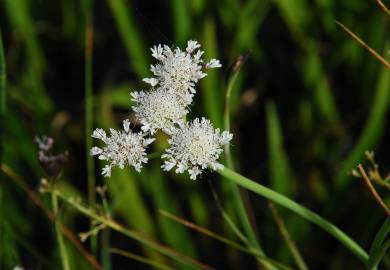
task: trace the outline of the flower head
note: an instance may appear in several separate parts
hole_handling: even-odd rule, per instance
[[[107,145],[103,148],[95,147],[91,148],[91,155],[98,155],[100,160],[105,160],[110,163],[103,168],[102,173],[105,177],[111,177],[111,169],[116,166],[122,169],[127,165],[133,166],[139,173],[142,167],[142,163],[147,163],[146,151],[146,147],[155,140],[151,138],[145,138],[145,133],[133,133],[130,129],[130,123],[127,119],[123,121],[123,131],[118,131],[110,128],[110,136],[107,136],[106,132],[102,129],[95,129],[91,137],[102,140]]]
[[[226,131],[220,133],[219,129],[214,129],[210,121],[204,118],[200,120],[197,118],[192,122],[183,124],[172,132],[169,142],[170,146],[162,157],[166,161],[162,167],[164,170],[168,171],[176,166],[176,173],[182,173],[188,171],[191,179],[195,180],[197,176],[201,174],[203,169],[210,168],[214,170],[223,168],[223,165],[217,162],[218,159],[223,150],[222,150],[221,146],[229,143],[233,135]]]
[[[35,143],[37,143],[39,150],[38,155],[38,159],[40,164],[42,168],[49,177],[54,178],[58,176],[63,168],[68,162],[68,158],[69,154],[68,151],[55,155],[52,154],[52,151],[54,143],[54,139],[50,137],[44,136],[35,138]]]
[[[168,45],[159,45],[152,48],[152,56],[158,60],[157,64],[151,66],[151,70],[155,77],[156,78],[146,78],[142,80],[147,83],[148,83],[153,87],[157,85],[162,88],[179,96],[187,105],[191,103],[193,96],[196,93],[195,86],[198,80],[206,76],[207,74],[203,72],[203,68],[212,68],[221,67],[219,60],[213,59],[204,65],[202,57],[204,51],[200,50],[200,44],[196,41],[189,40],[187,46],[186,51],[182,51],[179,47],[172,50]]]
[[[136,114],[136,116],[143,126],[142,125],[142,130],[146,132],[149,131],[153,134],[159,129],[160,129],[169,134],[175,123],[180,123],[188,112],[185,104],[176,95],[162,88],[158,88],[147,92],[132,92],[131,94],[136,105],[132,107]]]

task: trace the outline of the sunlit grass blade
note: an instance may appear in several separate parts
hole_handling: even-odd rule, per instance
[[[300,205],[294,201],[283,195],[272,190],[237,173],[227,168],[218,171],[221,175],[233,181],[239,185],[251,191],[272,201],[273,202],[286,208],[315,224],[327,232],[338,240],[347,248],[358,258],[366,264],[368,260],[368,254],[352,239],[337,227],[317,214],[307,208]]]
[[[351,178],[348,174],[357,164],[362,157],[367,149],[374,149],[377,142],[380,138],[385,127],[386,119],[386,114],[388,113],[390,101],[390,74],[388,69],[382,68],[379,73],[378,76],[377,84],[370,111],[364,127],[353,149],[352,150],[342,163],[340,163],[339,170],[336,180],[337,180],[336,186],[339,188],[344,188]]]
[[[144,53],[148,51],[145,45],[143,38],[138,29],[133,15],[129,9],[130,2],[122,0],[111,0],[107,1],[116,24],[127,53],[130,61],[130,63],[136,74],[140,77],[145,77],[148,75],[149,71],[148,72],[149,63],[147,60],[146,53]]]
[[[110,248],[109,251],[110,253],[120,255],[136,261],[138,261],[150,266],[151,266],[157,269],[171,270],[175,269],[170,267],[155,261],[149,259],[138,255],[121,249],[115,248]]]
[[[387,248],[386,243],[383,246],[383,243],[385,240],[390,231],[390,217],[387,217],[385,221],[376,235],[370,249],[369,256],[368,265],[368,269],[372,270],[377,269],[377,267],[381,260]]]
[[[220,235],[205,228],[183,219],[168,212],[160,209],[160,214],[185,226],[207,236],[214,239],[243,252],[250,254],[261,260],[281,269],[292,269],[276,261],[262,255],[255,249],[247,248],[243,246],[238,243]]]

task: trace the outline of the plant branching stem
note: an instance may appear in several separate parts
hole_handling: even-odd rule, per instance
[[[135,231],[130,230],[113,220],[107,218],[96,213],[90,209],[77,202],[75,199],[67,197],[58,190],[53,190],[57,195],[57,196],[65,201],[75,209],[86,216],[105,225],[110,228],[128,237],[137,241],[146,246],[158,251],[162,254],[167,256],[193,269],[208,269],[210,270],[214,268],[199,262],[194,259],[180,253],[147,237]]]
[[[49,220],[53,222],[55,221],[55,217],[54,213],[50,211],[46,208],[41,200],[37,194],[33,190],[29,189],[19,176],[10,168],[7,165],[3,164],[1,166],[1,171],[6,175],[22,189],[26,193],[29,198],[36,206],[42,210]],[[65,237],[76,247],[85,258],[93,267],[94,269],[99,270],[101,269],[101,267],[94,256],[89,253],[79,241],[78,238],[69,228],[62,224],[60,224],[60,228]]]
[[[387,216],[390,216],[390,210],[387,206],[383,201],[380,196],[375,189],[365,171],[361,163],[358,165],[358,169],[363,179],[369,190],[375,199],[385,212]]]

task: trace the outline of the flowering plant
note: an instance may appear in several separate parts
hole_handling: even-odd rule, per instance
[[[162,167],[166,172],[176,166],[175,173],[182,173],[188,171],[191,179],[195,180],[207,168],[214,170],[222,169],[223,165],[217,162],[220,155],[223,151],[221,146],[228,144],[234,136],[226,130],[221,133],[219,129],[215,129],[210,121],[204,118],[200,120],[196,118],[193,122],[185,122],[196,91],[196,84],[198,80],[208,75],[202,71],[205,69],[221,67],[219,60],[213,59],[206,63],[202,58],[204,51],[200,50],[200,44],[195,41],[189,40],[185,52],[178,48],[173,50],[167,45],[159,45],[152,48],[152,56],[158,60],[157,64],[151,66],[151,70],[155,77],[142,79],[153,87],[148,91],[132,92],[131,95],[135,104],[132,108],[136,114],[136,117],[142,125],[140,133],[133,133],[130,129],[130,123],[127,119],[123,121],[124,132],[111,129],[111,137],[107,137],[106,133],[101,129],[95,129],[92,135],[93,138],[101,139],[107,146],[100,148],[95,146],[91,150],[91,155],[98,155],[100,160],[106,160],[111,163],[103,168],[102,173],[105,177],[110,177],[112,167],[117,166],[122,169],[128,164],[132,166],[139,172],[142,167],[142,163],[147,163],[146,147],[155,140],[148,137],[160,130],[170,136],[168,142],[170,146],[162,156],[165,160]]]

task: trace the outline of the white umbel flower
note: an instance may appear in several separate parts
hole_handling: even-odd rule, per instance
[[[136,171],[140,172],[143,163],[147,163],[148,160],[146,156],[146,147],[156,139],[150,138],[145,138],[145,133],[133,133],[130,129],[130,123],[127,119],[123,121],[123,131],[118,131],[110,128],[110,136],[107,136],[106,132],[102,129],[95,129],[91,137],[102,140],[107,145],[103,148],[95,147],[91,148],[91,155],[98,155],[99,160],[105,160],[110,163],[103,168],[102,173],[105,177],[111,177],[111,169],[116,166],[122,169],[127,165],[134,167]]]
[[[204,65],[202,57],[204,51],[200,50],[200,44],[196,41],[189,40],[185,51],[183,51],[179,48],[172,49],[166,45],[160,45],[156,46],[151,49],[153,57],[158,60],[157,64],[151,66],[151,70],[155,77],[156,78],[146,78],[142,80],[147,83],[148,83],[153,87],[158,86],[169,91],[177,95],[188,105],[192,102],[193,96],[196,93],[195,86],[198,80],[208,75],[202,71],[205,68],[212,68],[221,67],[219,60],[213,59]]]
[[[187,123],[183,124],[172,132],[169,142],[170,146],[162,156],[165,161],[164,165],[161,166],[166,172],[176,166],[176,173],[182,173],[187,170],[192,180],[194,180],[201,174],[204,169],[209,168],[215,170],[222,169],[224,166],[217,161],[220,155],[223,151],[221,147],[224,145],[229,143],[233,135],[225,130],[221,134],[219,129],[214,129],[210,121],[204,118],[200,120],[197,118],[191,123]]]
[[[169,134],[175,123],[181,123],[188,112],[186,106],[178,96],[162,88],[158,88],[147,92],[132,92],[131,94],[136,104],[132,108],[136,114],[136,116],[142,125],[141,129],[146,132],[150,131],[151,135],[160,129]]]

